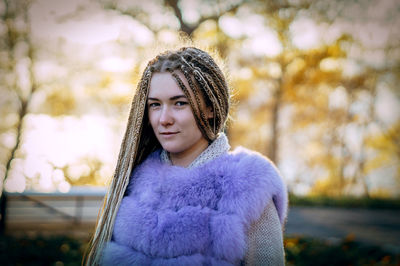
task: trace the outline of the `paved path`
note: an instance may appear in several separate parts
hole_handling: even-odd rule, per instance
[[[319,207],[290,207],[288,215],[288,219],[286,225],[285,234],[289,236],[292,235],[302,235],[328,239],[333,240],[337,240],[342,239],[348,235],[353,234],[356,241],[360,241],[365,243],[374,244],[390,248],[400,252],[400,210],[381,210],[359,209],[351,209]]]

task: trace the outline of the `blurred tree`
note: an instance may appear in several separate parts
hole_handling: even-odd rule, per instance
[[[248,91],[252,87],[256,89],[264,87],[270,93],[269,100],[259,105],[254,112],[262,111],[267,113],[264,118],[269,117],[268,122],[270,126],[268,137],[268,142],[264,144],[266,148],[260,150],[267,154],[272,161],[279,163],[279,144],[280,132],[279,125],[281,109],[288,105],[298,103],[302,105],[305,110],[312,106],[310,102],[317,99],[313,97],[309,98],[309,96],[319,94],[315,91],[320,85],[333,86],[337,86],[341,74],[337,71],[326,73],[322,72],[319,68],[320,62],[329,57],[343,57],[344,55],[339,47],[340,43],[337,43],[331,46],[326,46],[317,50],[303,51],[298,49],[293,43],[290,28],[298,16],[306,12],[314,13],[316,9],[314,1],[299,1],[295,2],[279,1],[251,1],[248,5],[252,8],[252,12],[260,15],[266,19],[264,27],[268,27],[277,33],[278,39],[282,48],[281,52],[276,56],[265,56],[255,60],[251,57],[247,59],[242,58],[239,67],[244,68],[250,65],[253,78],[252,85],[246,87]],[[258,93],[254,90],[252,93],[247,93],[250,98],[253,93],[254,97],[258,97]],[[313,112],[313,115],[318,116],[318,112]],[[320,101],[312,103],[320,105]],[[297,119],[295,121],[301,121],[305,122],[305,120]],[[247,108],[254,109],[246,104]],[[330,21],[325,15],[324,19]],[[239,87],[241,81],[237,80]]]
[[[324,44],[312,49],[299,49],[294,44],[291,29],[300,17],[310,17],[317,23],[333,24],[337,18],[344,19],[342,11],[353,4],[359,9],[370,7],[371,1],[349,4],[339,1],[298,1],[294,2],[280,1],[250,1],[249,5],[254,13],[259,14],[266,19],[265,25],[275,30],[283,50],[276,56],[258,56],[239,59],[240,72],[234,78],[234,83],[238,90],[237,95],[240,101],[237,125],[233,131],[233,142],[243,143],[243,136],[246,135],[251,147],[267,154],[271,160],[279,163],[280,139],[288,135],[287,130],[294,132],[296,136],[305,135],[308,143],[298,143],[305,152],[301,159],[311,168],[323,168],[322,174],[315,179],[314,193],[337,195],[349,193],[357,186],[362,186],[364,195],[369,196],[368,177],[364,168],[366,162],[373,159],[368,157],[364,141],[372,134],[368,130],[372,124],[378,122],[375,116],[376,93],[381,77],[394,74],[393,61],[399,60],[387,57],[387,67],[371,66],[360,59],[354,58],[354,48],[367,54],[368,50],[364,43],[360,43],[348,34],[344,34],[331,44]],[[361,143],[357,149],[351,147],[355,145],[349,141],[349,135],[355,135],[347,129],[354,124],[361,135]],[[361,70],[358,74],[347,73],[348,65],[354,62]],[[331,100],[337,91],[341,91],[343,102],[331,105]],[[361,117],[358,111],[354,111],[360,103],[368,107]],[[288,111],[292,116],[282,115],[282,111]],[[366,95],[371,100],[362,102]],[[281,120],[291,118],[290,122]],[[389,145],[397,145],[394,141]],[[391,48],[391,55],[395,53]],[[390,47],[389,42],[385,47]],[[266,128],[270,128],[266,134]]]
[[[212,20],[217,21],[223,14],[236,11],[238,7],[247,1],[242,0],[236,1],[219,1],[217,2],[208,0],[206,1],[194,1],[188,2],[176,0],[160,0],[145,4],[137,2],[132,2],[127,4],[122,1],[102,1],[105,8],[117,11],[124,15],[128,15],[144,25],[153,32],[156,33],[171,26],[166,23],[160,23],[159,19],[162,20],[168,18],[174,21],[170,24],[175,24],[176,30],[184,33],[191,38],[193,33],[199,26],[199,25],[208,20]]]
[[[165,31],[173,30],[185,38],[194,39],[201,42],[201,39],[195,34],[201,25],[211,21],[215,23],[217,30],[217,34],[211,36],[211,41],[202,40],[203,43],[214,48],[223,58],[229,53],[226,36],[220,29],[218,23],[219,18],[225,14],[234,14],[240,6],[247,2],[246,0],[228,1],[195,1],[163,0],[153,1],[145,4],[137,2],[131,2],[128,4],[122,1],[110,1],[106,0],[102,2],[105,9],[113,10],[119,12],[120,14],[129,16],[145,26],[161,39],[160,35]]]
[[[346,57],[345,53],[340,47],[342,39],[331,45],[324,45],[318,49],[302,50],[294,45],[291,27],[295,24],[297,19],[308,15],[314,19],[329,24],[334,21],[331,17],[333,12],[337,15],[344,8],[344,4],[339,2],[332,8],[332,2],[324,1],[315,1],[303,0],[294,2],[288,1],[254,1],[254,12],[259,14],[266,18],[266,25],[275,31],[277,34],[282,50],[276,57],[271,58],[265,57],[260,63],[272,62],[279,73],[272,75],[270,71],[260,76],[268,84],[273,85],[269,88],[272,90],[271,100],[268,104],[267,108],[270,115],[269,123],[271,128],[269,140],[267,146],[266,153],[272,161],[279,163],[279,152],[280,148],[279,144],[280,134],[279,122],[281,118],[280,112],[285,106],[293,104],[300,104],[302,111],[307,111],[312,116],[309,122],[314,121],[315,117],[321,117],[321,112],[318,112],[319,107],[325,108],[327,93],[322,87],[334,87],[338,85],[340,81],[340,69],[326,72],[320,69],[321,62],[326,59],[331,59],[336,60]],[[298,119],[296,114],[296,122],[305,122],[308,120]],[[313,95],[319,95],[319,97],[313,97]]]
[[[30,2],[3,0],[3,6],[1,40],[0,62],[2,66],[1,105],[1,161],[9,170],[21,144],[24,118],[28,112],[46,115],[53,124],[62,123],[64,116],[79,118],[86,113],[108,117],[112,120],[125,121],[132,92],[130,85],[137,83],[140,67],[150,42],[175,45],[179,40],[179,31],[196,42],[214,48],[229,63],[229,75],[234,92],[234,122],[228,131],[232,145],[244,145],[262,152],[278,164],[289,161],[284,156],[298,154],[300,170],[295,169],[295,178],[312,186],[311,193],[337,195],[351,193],[356,187],[366,195],[370,194],[369,174],[396,161],[398,154],[392,148],[397,145],[396,138],[387,137],[392,128],[397,128],[392,124],[382,125],[376,109],[378,89],[386,79],[394,80],[388,85],[394,92],[398,79],[398,47],[392,43],[385,46],[386,66],[380,67],[363,61],[362,57],[371,53],[362,41],[356,39],[350,31],[344,31],[328,41],[321,41],[318,46],[299,48],[292,31],[303,17],[309,19],[316,28],[323,24],[326,30],[338,20],[346,19],[344,13],[353,5],[366,9],[373,1],[327,1],[323,0],[277,1],[246,0],[230,1],[199,1],[159,0],[140,3],[136,1],[97,1],[109,16],[129,17],[133,24],[150,33],[152,41],[140,43],[140,32],[130,37],[123,36],[114,42],[90,47],[90,53],[85,53],[86,45],[69,43],[66,39],[52,40],[41,40],[32,45],[27,12]],[[74,185],[90,184],[101,185],[110,170],[105,171],[100,158],[83,157],[61,166],[48,159],[58,176]],[[89,6],[81,5],[77,10],[58,18],[58,22],[68,22],[84,16]],[[49,63],[49,73],[35,76],[32,66]],[[115,70],[121,59],[130,58],[130,70]],[[351,74],[348,65],[355,65],[357,70]],[[303,25],[299,32],[306,34],[308,27]],[[34,93],[39,83],[41,92]],[[115,123],[116,131],[122,130]],[[40,96],[30,100],[33,94]],[[288,142],[292,147],[284,147]]]
[[[10,152],[3,154],[9,154],[5,164],[5,171],[2,177],[2,185],[6,180],[10,170],[12,161],[15,157],[20,145],[23,132],[23,121],[29,110],[29,104],[33,94],[37,88],[34,72],[35,50],[30,38],[29,18],[28,13],[30,1],[11,1],[3,0],[3,11],[1,23],[5,26],[5,29],[0,48],[3,55],[0,62],[2,66],[2,90],[3,102],[1,106],[2,117],[7,118],[2,121],[0,129],[3,137],[9,135],[13,136],[9,138],[4,138],[1,149],[4,151],[10,148]],[[12,137],[16,138],[13,141]]]
[[[234,126],[230,130],[230,137],[233,145],[242,144],[258,150],[268,155],[270,159],[279,164],[282,159],[280,154],[282,138],[289,138],[290,134],[306,141],[296,144],[305,152],[301,161],[307,164],[307,170],[321,169],[311,183],[315,184],[312,192],[335,195],[350,193],[354,187],[363,187],[363,193],[369,196],[366,165],[371,158],[365,144],[371,136],[370,125],[378,122],[375,116],[376,88],[382,76],[391,71],[391,65],[386,69],[378,69],[359,60],[352,54],[355,49],[366,53],[363,43],[358,43],[350,33],[343,33],[330,42],[322,43],[316,48],[300,48],[294,44],[292,27],[302,18],[309,18],[316,23],[324,24],[326,28],[337,20],[345,18],[348,7],[354,5],[358,8],[369,8],[372,1],[311,1],[307,0],[295,1],[221,1],[212,5],[207,1],[191,1],[190,6],[184,1],[159,1],[143,4],[119,1],[102,1],[104,8],[130,17],[144,25],[154,33],[159,42],[164,31],[174,30],[183,32],[193,39],[215,47],[230,64],[232,85],[235,89],[234,96],[238,103],[233,104],[237,112]],[[259,49],[265,51],[269,47],[249,47],[249,40],[255,36],[250,32],[239,33],[239,28],[230,35],[223,26],[224,19],[235,19],[243,24],[250,23],[244,19],[251,16],[262,21],[259,25],[248,25],[246,30],[265,34],[267,28],[276,34],[281,50],[274,55],[249,51]],[[361,135],[361,144],[355,149],[349,138],[350,127],[355,127]],[[354,63],[362,70],[355,74],[348,73],[347,65]],[[364,115],[354,110],[360,103],[368,106]],[[338,103],[332,103],[336,94],[342,95]],[[363,103],[365,96],[371,100]],[[271,43],[263,43],[267,46]]]
[[[24,128],[23,122],[25,117],[29,111],[29,104],[33,94],[36,90],[37,86],[33,69],[35,60],[34,49],[30,38],[29,17],[28,13],[29,9],[30,1],[13,1],[3,0],[2,5],[1,23],[3,28],[0,44],[0,51],[1,55],[0,59],[1,73],[1,101],[0,110],[2,118],[0,124],[0,133],[2,140],[0,148],[2,156],[0,163],[4,169],[1,174],[1,200],[1,227],[1,234],[4,229],[5,207],[5,197],[3,193],[4,185],[9,175],[12,165],[13,160],[17,157],[21,142]]]
[[[370,136],[364,140],[366,148],[371,148],[376,151],[375,155],[369,160],[364,162],[363,168],[365,175],[373,171],[382,167],[393,167],[396,174],[396,182],[395,186],[400,188],[400,125],[400,121],[394,124],[394,125],[378,134]],[[389,195],[391,193],[386,193]]]
[[[308,154],[303,159],[309,168],[319,168],[323,169],[313,189],[314,193],[338,195],[350,192],[354,186],[362,186],[365,195],[369,195],[365,164],[369,160],[364,141],[370,134],[366,128],[375,121],[374,112],[376,89],[380,76],[388,71],[369,67],[363,62],[354,62],[364,70],[355,75],[346,73],[345,65],[354,61],[348,53],[358,44],[358,49],[365,50],[364,44],[360,44],[349,34],[339,35],[334,42],[322,44],[318,48],[300,49],[294,44],[292,28],[300,18],[309,17],[316,23],[331,25],[338,19],[345,18],[348,7],[354,5],[358,8],[368,8],[372,1],[348,3],[341,1],[256,1],[220,1],[211,8],[208,1],[192,1],[190,8],[182,1],[173,1],[165,0],[145,5],[129,4],[117,1],[103,1],[105,7],[131,17],[143,24],[158,36],[160,32],[171,27],[186,34],[195,40],[204,42],[216,48],[233,66],[232,84],[235,89],[235,99],[240,103],[233,105],[237,112],[235,124],[229,132],[233,145],[243,144],[267,154],[270,159],[279,164],[280,160],[280,139],[288,135],[287,131],[300,135],[307,135],[308,142],[299,144]],[[246,15],[263,18],[262,27],[270,29],[276,33],[281,50],[277,55],[258,55],[249,51],[243,53],[249,43],[250,33],[233,33],[234,37],[227,34],[221,26],[225,17],[241,21]],[[348,126],[356,125],[358,131],[365,132],[362,137],[363,141],[358,149],[353,149],[354,144],[348,141]],[[362,120],[354,108],[367,93],[372,100],[366,103],[368,112]],[[335,107],[331,99],[338,90],[346,100]],[[291,114],[291,121],[283,122],[286,110]],[[253,30],[265,35],[265,31],[254,28],[261,25],[254,25]],[[170,23],[158,23],[168,16]]]

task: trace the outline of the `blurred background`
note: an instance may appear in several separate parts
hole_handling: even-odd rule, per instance
[[[150,0],[58,1],[46,0],[1,0],[0,7],[0,148],[1,224],[0,260],[11,265],[29,262],[16,259],[24,254],[39,265],[61,265],[78,263],[86,241],[90,236],[107,182],[113,173],[128,115],[128,109],[144,64],[156,48],[178,46],[183,36],[214,50],[224,59],[233,97],[232,111],[227,133],[233,147],[240,145],[259,151],[276,163],[286,182],[294,208],[292,214],[301,214],[301,205],[318,205],[314,211],[327,205],[343,208],[363,208],[390,211],[388,218],[400,213],[400,58],[400,3],[395,0],[269,0]],[[339,252],[356,259],[341,264],[399,265],[400,242],[393,242],[390,249],[369,248],[356,242],[357,236],[350,232],[345,238],[326,242],[295,235],[287,235],[285,245],[288,264],[307,265],[307,258],[328,257]],[[36,249],[51,247],[55,247],[54,258],[46,258]],[[304,255],[318,246],[327,248],[319,253]],[[397,220],[389,226],[398,234],[400,225]],[[287,228],[299,217],[289,216]],[[65,234],[72,236],[68,241],[60,236]],[[380,213],[371,213],[376,217],[385,217]],[[372,260],[359,262],[361,257]]]

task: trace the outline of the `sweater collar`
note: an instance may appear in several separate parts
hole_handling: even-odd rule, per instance
[[[197,167],[204,164],[205,163],[216,158],[221,155],[229,151],[230,147],[228,139],[224,132],[220,133],[219,133],[217,138],[186,168],[192,168]],[[166,150],[162,149],[160,156],[162,162],[165,163],[172,165],[172,163],[169,157],[169,153]]]

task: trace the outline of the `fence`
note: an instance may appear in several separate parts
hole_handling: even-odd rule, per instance
[[[92,232],[96,221],[98,212],[102,204],[102,201],[106,192],[104,188],[86,187],[72,187],[68,193],[55,192],[51,193],[42,193],[31,191],[25,191],[22,193],[11,193],[5,192],[5,202],[2,209],[2,218],[4,225],[4,230],[5,234],[16,235],[30,235],[34,234],[49,235],[59,234],[85,238]]]

